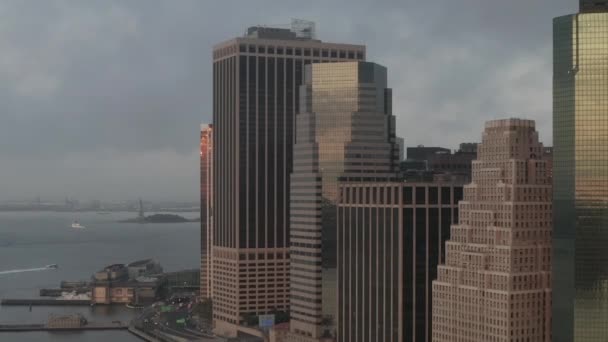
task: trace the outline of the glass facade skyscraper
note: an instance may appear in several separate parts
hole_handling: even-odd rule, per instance
[[[391,90],[387,88],[387,71],[385,67],[368,62],[335,63],[313,64],[305,68],[305,83],[300,89],[300,109],[297,117],[293,172],[291,176],[290,201],[291,310],[291,332],[316,342],[320,337],[333,335],[336,310],[336,207],[338,200],[338,184],[340,180],[358,181],[394,176],[397,168],[398,148],[395,142],[395,119],[392,113]]]
[[[304,65],[315,63],[365,60],[365,47],[360,45],[336,44],[322,42],[309,35],[301,35],[298,30],[266,27],[251,27],[245,36],[229,40],[213,47],[213,114],[214,136],[214,203],[212,291],[215,330],[219,335],[236,336],[236,326],[256,315],[289,310],[289,191],[293,160],[295,116],[299,103],[298,91],[304,80]]]
[[[608,7],[605,1],[591,1],[581,0],[581,13],[554,18],[554,68],[553,91],[554,151],[554,215],[553,342],[606,341],[608,334]]]

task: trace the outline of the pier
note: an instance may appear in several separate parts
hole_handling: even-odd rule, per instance
[[[37,299],[4,299],[0,300],[0,305],[5,306],[80,306],[91,305],[91,300],[71,299]]]
[[[85,325],[78,327],[69,327],[55,328],[49,327],[44,324],[4,324],[0,325],[0,333],[5,332],[25,332],[48,331],[50,332],[55,331],[74,331],[97,330],[124,330],[128,329],[128,325],[120,322],[116,323],[102,323],[98,324],[94,323],[89,323]]]

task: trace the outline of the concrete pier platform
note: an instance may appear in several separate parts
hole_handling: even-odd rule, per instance
[[[91,304],[91,300],[81,300],[65,299],[67,300],[59,299],[4,299],[0,300],[0,305],[5,306],[68,306],[82,306]]]
[[[0,333],[5,332],[25,332],[46,331],[50,332],[55,331],[75,331],[98,330],[124,330],[128,329],[128,325],[123,323],[89,323],[80,327],[60,328],[50,328],[43,324],[0,324]]]

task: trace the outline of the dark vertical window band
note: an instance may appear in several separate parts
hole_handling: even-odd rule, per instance
[[[425,341],[426,329],[425,325],[426,323],[426,292],[427,266],[426,259],[428,247],[427,234],[426,210],[423,208],[417,208],[415,212],[416,216],[415,221],[415,294],[415,332],[416,336],[414,341],[418,342]]]
[[[243,248],[256,248],[256,235],[257,215],[259,214],[257,200],[257,175],[260,162],[257,158],[258,129],[257,110],[256,106],[257,100],[256,92],[257,88],[257,58],[254,56],[248,56],[247,72],[248,76],[247,84],[248,110],[247,114],[248,120],[248,137],[247,141],[248,157],[248,166],[247,170],[248,176],[248,180],[246,184],[248,191],[248,202],[246,208],[248,219],[248,223],[245,231],[240,232],[246,236],[246,244],[239,247]]]
[[[412,208],[405,208],[403,211],[403,266],[403,292],[404,310],[403,314],[404,320],[403,329],[405,340],[410,342],[414,337],[413,333],[414,313],[414,292],[413,288],[414,274],[414,242],[414,217]],[[403,190],[410,190],[411,193],[412,188],[408,187]]]
[[[427,269],[428,277],[427,290],[428,300],[426,309],[427,309],[426,321],[427,325],[426,338],[427,341],[431,339],[432,317],[432,281],[437,279],[437,265],[439,264],[440,254],[440,247],[444,242],[439,240],[440,233],[439,214],[439,208],[428,208],[428,260]],[[433,189],[437,190],[437,187],[429,187],[429,191]]]
[[[267,152],[267,161],[268,169],[266,181],[267,189],[266,193],[268,213],[266,224],[267,228],[266,234],[267,248],[274,248],[276,245],[276,215],[277,211],[276,198],[276,187],[275,182],[276,178],[277,162],[276,138],[277,134],[276,117],[276,65],[274,56],[267,59],[267,97],[266,101],[267,111],[267,140],[266,144]]]
[[[349,216],[350,220],[339,221],[338,246],[338,287],[349,295],[338,293],[340,298],[339,319],[342,324],[337,342],[396,341],[419,341],[430,342],[432,338],[432,281],[437,278],[437,267],[442,257],[443,246],[449,237],[449,230],[458,202],[452,200],[452,192],[462,194],[462,184],[406,184],[388,182],[384,184],[372,183],[358,186],[342,184],[341,193],[351,195],[342,197],[338,207],[340,211],[350,211],[358,214]],[[389,190],[393,193],[392,198],[399,199],[396,204],[386,203],[375,203],[373,193],[380,193],[380,188],[387,199]],[[442,189],[449,201],[445,204],[439,204]],[[346,237],[350,233],[355,234],[355,239]],[[362,245],[360,238],[366,239]]]
[[[252,247],[261,248],[266,248],[266,219],[268,215],[267,198],[267,189],[266,185],[268,164],[267,155],[267,128],[266,96],[267,92],[266,85],[266,57],[257,57],[257,64],[257,134],[258,138],[257,145],[257,153],[256,160],[258,161],[257,170],[257,181],[256,185],[257,199],[257,228],[257,243]]]
[[[239,137],[240,141],[239,147],[239,183],[238,187],[239,195],[239,223],[240,221],[238,247],[246,246],[247,236],[243,228],[248,226],[249,222],[248,210],[246,209],[249,202],[248,197],[249,190],[246,184],[248,184],[248,169],[250,161],[249,148],[249,135],[248,126],[249,122],[248,111],[248,79],[247,56],[239,56],[238,75],[239,119],[238,132],[242,132],[246,133]],[[223,173],[215,173],[219,176]]]

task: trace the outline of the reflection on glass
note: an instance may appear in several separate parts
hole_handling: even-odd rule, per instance
[[[554,20],[554,200],[555,206],[553,308],[553,340],[558,342],[585,341],[604,341],[608,335],[608,123],[608,13],[586,13],[559,17]]]

